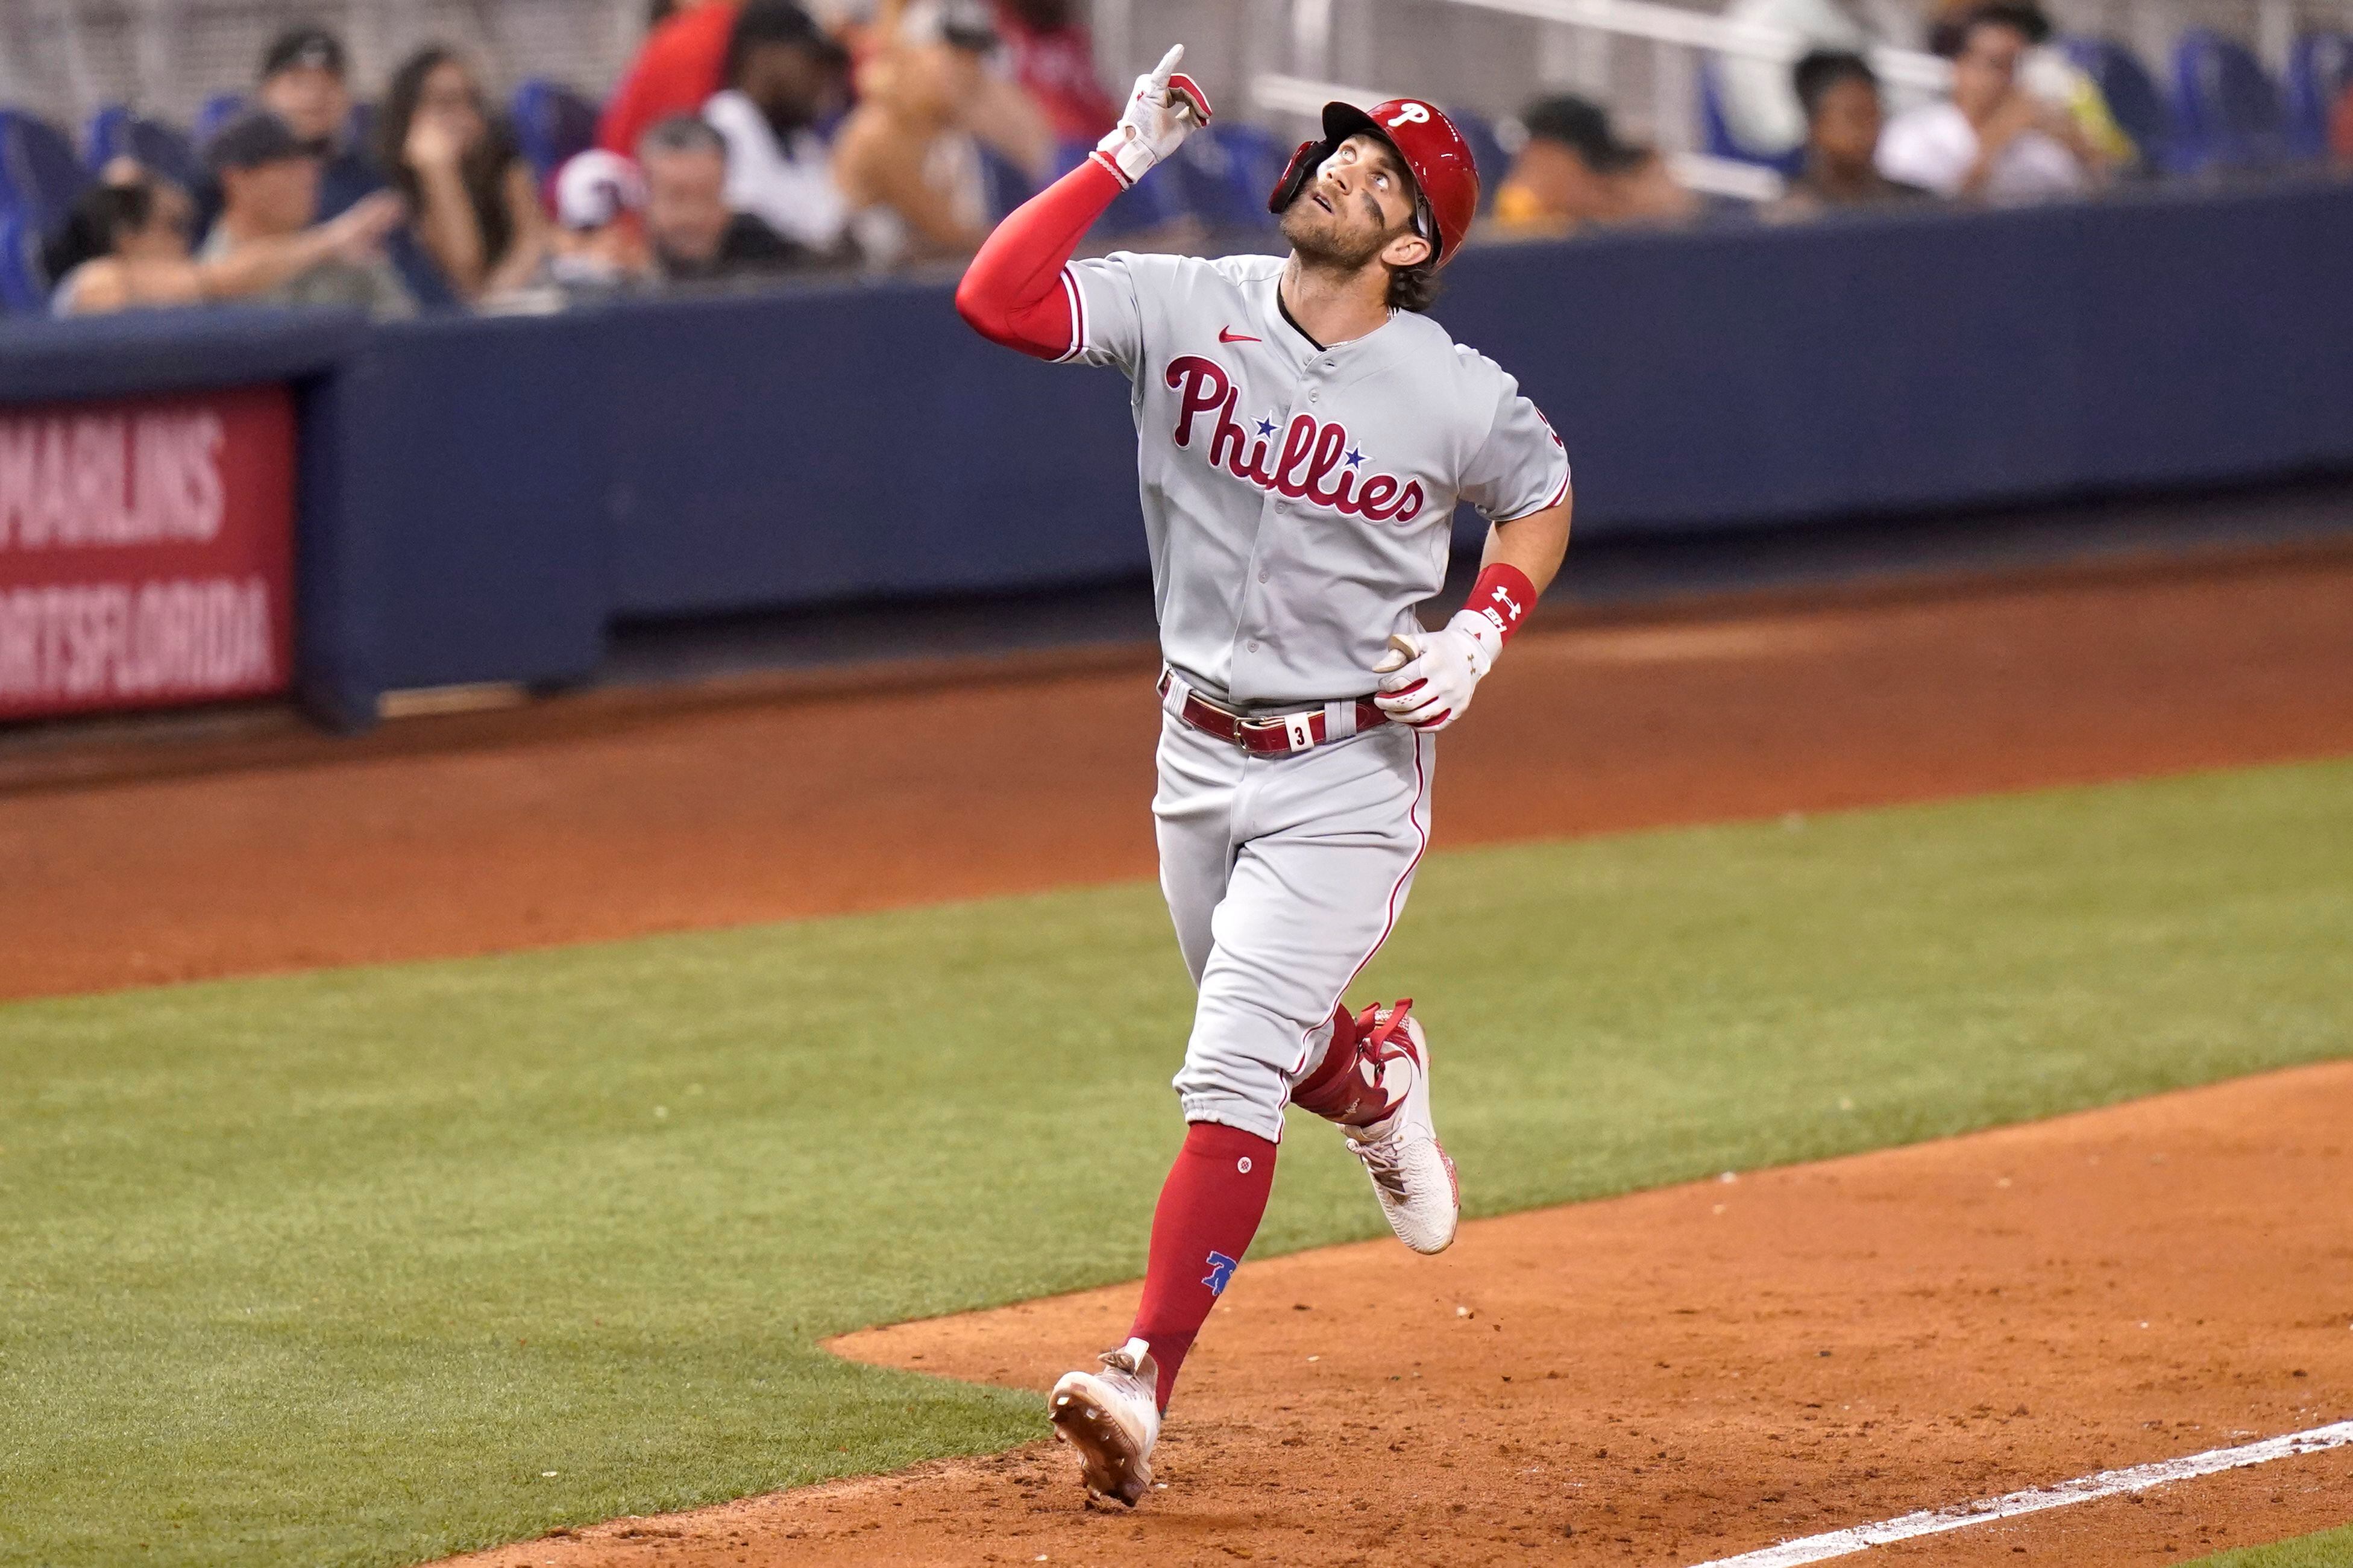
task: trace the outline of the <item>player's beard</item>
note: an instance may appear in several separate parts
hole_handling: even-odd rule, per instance
[[[1281,217],[1281,233],[1304,264],[1321,269],[1346,272],[1359,271],[1374,260],[1398,234],[1354,229],[1343,223],[1338,214],[1327,212],[1313,201],[1309,191],[1303,188]]]

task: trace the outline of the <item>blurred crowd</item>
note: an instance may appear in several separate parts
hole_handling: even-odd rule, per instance
[[[2083,195],[2119,178],[2162,174],[2158,161],[2124,132],[2098,82],[2053,47],[2047,16],[2021,0],[1966,0],[1933,13],[1922,41],[1915,15],[1901,6],[1868,7],[1863,0],[1735,0],[1726,16],[1797,33],[1811,46],[1790,68],[1758,59],[1725,59],[1719,64],[1718,100],[1728,136],[1787,175],[1784,194],[1763,205],[1762,216],[1784,220],[1877,204],[1935,200],[2009,203]],[[1600,106],[1567,94],[1531,104],[1520,118],[1525,139],[1495,204],[1490,230],[1516,235],[1555,234],[1590,225],[1677,222],[1700,215],[1703,200],[1672,179],[1657,152],[1620,139]],[[1920,41],[1952,66],[1948,91],[1894,110],[1865,51],[1873,46],[1910,47]],[[2353,74],[2339,85],[2329,121],[2330,157],[2339,168],[2353,172]]]
[[[696,0],[659,17],[601,113],[594,145],[539,181],[469,61],[443,47],[422,48],[394,70],[372,111],[357,110],[344,45],[331,30],[302,25],[276,38],[260,62],[250,103],[202,143],[202,178],[182,183],[128,156],[111,161],[42,248],[58,314],[234,300],[357,306],[386,318],[441,308],[546,309],[581,297],[754,282],[815,268],[880,268],[970,253],[994,216],[986,177],[990,162],[1039,185],[1112,127],[1117,110],[1094,76],[1092,43],[1068,0],[883,0],[863,21],[826,23],[793,0]]]
[[[387,319],[442,309],[539,309],[646,291],[735,287],[820,269],[878,269],[969,254],[1003,205],[1003,184],[1033,189],[1074,163],[1116,120],[1116,104],[1098,78],[1081,0],[882,0],[840,15],[784,0],[683,0],[661,14],[598,114],[592,147],[536,173],[469,60],[443,47],[417,50],[361,106],[341,38],[317,26],[294,26],[269,45],[244,107],[206,136],[194,178],[121,157],[110,162],[41,248],[52,310],[61,315],[234,300],[356,306]],[[1732,136],[1773,153],[1788,181],[1765,216],[1797,218],[1868,204],[1949,200],[2001,202],[2076,195],[2132,171],[2140,158],[2093,79],[2049,46],[2050,24],[2030,4],[1960,0],[1931,16],[1928,43],[1953,64],[1949,93],[1891,109],[1866,50],[1917,43],[1918,15],[1888,0],[1735,0],[1726,16],[1793,32],[1813,46],[1792,68],[1756,59],[1718,61],[1719,111]],[[1552,235],[1594,226],[1683,222],[1708,209],[1655,150],[1621,138],[1600,105],[1564,94],[1525,108],[1483,231],[1493,236]],[[2336,156],[2353,167],[2353,80],[2332,120]]]

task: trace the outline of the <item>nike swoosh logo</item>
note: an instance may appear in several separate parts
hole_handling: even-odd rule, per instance
[[[1234,332],[1229,327],[1221,327],[1219,336],[1219,343],[1253,342],[1263,341],[1257,337]]]

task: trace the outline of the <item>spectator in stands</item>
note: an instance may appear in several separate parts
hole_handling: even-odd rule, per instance
[[[1733,0],[1723,14],[1727,21],[1794,33],[1807,48],[1862,54],[1875,45],[1910,47],[1916,37],[1915,13],[1898,0]],[[1728,54],[1716,57],[1712,63],[1726,131],[1743,150],[1759,156],[1777,157],[1796,149],[1805,138],[1806,121],[1786,66],[1777,59]]]
[[[1497,194],[1493,222],[1503,233],[1525,236],[1561,233],[1588,224],[1662,223],[1687,219],[1700,211],[1697,198],[1674,182],[1654,150],[1618,140],[1604,110],[1582,98],[1563,94],[1530,104],[1521,117],[1527,137]]]
[[[1005,43],[1011,76],[1046,116],[1054,141],[1064,146],[1090,147],[1112,129],[1118,118],[1119,105],[1105,89],[1096,71],[1092,40],[1073,0],[996,0],[996,28]]]
[[[1877,78],[1862,57],[1852,53],[1816,50],[1798,60],[1792,73],[1795,92],[1806,116],[1805,162],[1785,195],[1771,209],[1774,216],[1812,216],[1829,208],[1925,197],[1924,188],[1886,178],[1875,166],[1874,156],[1883,129],[1883,112]]]
[[[1922,186],[1940,195],[2003,202],[2078,195],[2094,182],[2105,162],[2072,116],[2026,90],[2019,81],[2020,60],[2049,29],[2039,12],[2011,4],[1985,5],[1941,40],[1953,51],[1952,98],[1909,110],[1890,121],[1881,140],[1876,163],[1888,178]]]
[[[819,255],[840,253],[847,245],[848,209],[833,177],[830,150],[815,127],[846,103],[848,57],[794,0],[748,0],[738,14],[723,73],[726,86],[703,106],[702,114],[727,143],[726,200],[733,209],[753,215],[795,244]]]
[[[156,289],[147,284],[152,274],[180,283],[179,269],[191,268],[189,255],[195,208],[192,199],[176,186],[133,167],[110,167],[107,177],[82,192],[60,230],[47,239],[43,251],[44,273],[52,280],[51,309],[61,315],[150,303],[195,303],[206,297],[195,287]]]
[[[844,126],[836,146],[835,174],[852,213],[852,232],[868,260],[885,267],[903,259],[968,255],[986,237],[991,219],[981,163],[982,141],[1035,183],[1050,174],[1053,142],[1044,115],[1017,85],[988,71],[985,61],[998,41],[984,0],[913,0],[900,16],[892,37],[860,76],[860,101]]]
[[[723,86],[723,70],[740,7],[736,0],[691,0],[658,22],[609,95],[598,122],[596,146],[625,156],[634,155],[644,134],[658,122],[677,115],[696,113]]]
[[[531,174],[505,125],[491,114],[478,82],[450,50],[432,45],[413,55],[392,75],[378,126],[378,160],[411,210],[408,241],[394,253],[412,289],[427,305],[472,304],[524,284],[540,271],[548,251],[547,224]]]
[[[322,159],[274,115],[256,110],[229,123],[206,148],[206,163],[222,193],[223,209],[195,258],[204,263],[229,263],[258,253],[265,258],[281,256],[305,233],[317,208]],[[323,227],[340,237],[305,265],[251,292],[251,297],[277,304],[356,306],[382,318],[414,315],[417,304],[389,264],[373,248],[401,214],[396,197],[368,197]]]
[[[349,134],[353,103],[347,82],[347,61],[343,45],[334,35],[317,26],[301,25],[283,32],[269,46],[262,60],[258,95],[259,106],[276,114],[322,161],[318,217],[323,220],[345,210],[367,194],[384,187],[384,179],[365,149],[353,144]]]
[[[654,270],[641,221],[648,198],[643,175],[634,162],[599,148],[575,154],[559,171],[554,184],[556,218],[548,278],[557,289],[573,299],[604,297],[649,280]]]
[[[1968,29],[1989,5],[1998,3],[2026,35],[2031,42],[2020,60],[2015,76],[2025,93],[2073,120],[2080,133],[2106,166],[2125,166],[2138,161],[2139,150],[2118,124],[2098,84],[2051,42],[2052,24],[2037,0],[1934,0],[1926,18],[1925,31],[1928,51],[1949,59],[1958,56]]]
[[[683,114],[657,123],[641,138],[638,160],[646,181],[645,228],[654,270],[662,280],[676,284],[707,283],[767,276],[807,264],[814,258],[750,214],[732,211],[726,203],[727,146],[708,121]]]

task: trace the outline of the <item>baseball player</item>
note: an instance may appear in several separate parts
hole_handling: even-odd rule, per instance
[[[1342,993],[1394,928],[1428,838],[1436,732],[1455,720],[1560,564],[1569,534],[1570,468],[1561,443],[1511,377],[1420,313],[1477,212],[1478,182],[1469,149],[1442,112],[1418,100],[1324,107],[1322,139],[1303,144],[1271,196],[1291,254],[1213,259],[1124,253],[1073,262],[1073,250],[1105,207],[1211,118],[1208,100],[1176,67],[1181,47],[1138,81],[1120,123],[1082,164],[1008,217],[979,251],[957,290],[958,310],[984,336],[1039,359],[1116,368],[1129,378],[1165,668],[1155,811],[1163,888],[1198,999],[1176,1089],[1188,1130],[1155,1210],[1145,1286],[1129,1340],[1053,1387],[1049,1417],[1080,1453],[1088,1493],[1134,1506],[1152,1485],[1150,1457],[1183,1360],[1260,1226],[1289,1103],[1339,1124],[1398,1238],[1419,1253],[1443,1250],[1457,1229],[1458,1182],[1431,1121],[1429,1043],[1408,1002],[1350,1013]],[[1440,630],[1424,631],[1414,606],[1442,589],[1458,499],[1492,521],[1471,602]]]

